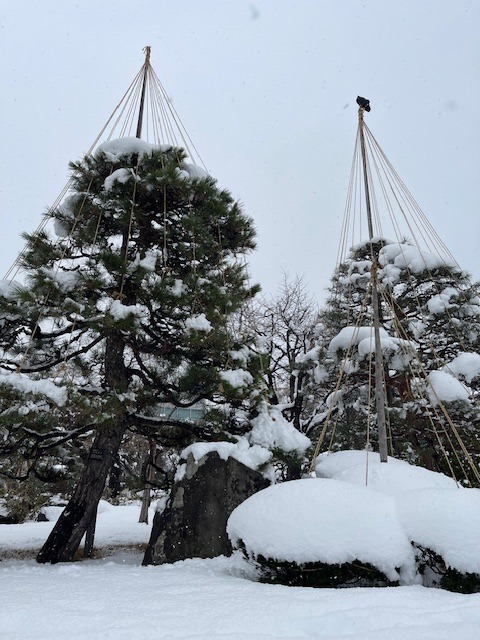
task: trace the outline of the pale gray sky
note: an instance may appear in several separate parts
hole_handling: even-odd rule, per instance
[[[370,98],[372,107],[367,124],[459,263],[476,277],[480,277],[480,128],[478,114],[480,99],[480,0],[329,0],[135,0],[27,0],[17,3],[2,1],[0,12],[2,52],[0,63],[3,85],[1,94],[0,213],[1,219],[0,278],[22,248],[21,230],[33,231],[68,179],[68,161],[78,159],[86,151],[144,61],[142,47],[151,44],[154,67],[212,175],[242,201],[246,212],[253,217],[258,233],[258,250],[250,260],[252,277],[267,293],[275,291],[283,270],[304,276],[310,291],[320,299],[334,269],[357,123],[356,94]]]

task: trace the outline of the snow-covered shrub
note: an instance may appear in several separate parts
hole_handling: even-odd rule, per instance
[[[410,583],[415,580],[415,563],[413,551],[406,534],[398,519],[393,499],[370,490],[335,480],[305,479],[274,485],[250,497],[233,512],[228,522],[227,531],[234,547],[242,549],[246,557],[259,566],[264,580],[288,584],[317,586],[380,586]]]

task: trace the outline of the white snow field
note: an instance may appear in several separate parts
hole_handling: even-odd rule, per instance
[[[301,640],[307,638],[330,640],[476,640],[480,637],[480,594],[464,595],[418,586],[386,588],[324,589],[289,587],[255,582],[254,571],[238,553],[232,557],[207,560],[194,559],[170,565],[141,567],[142,553],[134,547],[149,540],[150,526],[137,523],[139,506],[114,506],[102,502],[97,523],[96,543],[100,550],[118,545],[112,556],[104,554],[102,558],[55,565],[38,565],[34,559],[34,551],[40,548],[53,524],[32,522],[19,525],[0,525],[0,639],[5,640],[136,639],[189,640]],[[48,515],[58,514],[59,508],[53,508]],[[132,545],[129,551],[121,547]]]

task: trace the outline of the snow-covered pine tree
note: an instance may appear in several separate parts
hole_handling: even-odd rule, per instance
[[[24,283],[3,288],[0,298],[0,334],[2,353],[1,397],[16,396],[3,416],[4,454],[14,450],[22,464],[38,470],[44,441],[51,442],[50,457],[60,456],[68,443],[88,429],[95,436],[79,481],[67,506],[38,557],[39,562],[70,561],[94,515],[110,468],[128,430],[144,431],[159,440],[184,446],[196,439],[217,439],[225,435],[225,427],[161,418],[155,410],[160,402],[185,408],[205,399],[214,403],[240,403],[255,385],[245,354],[245,342],[231,333],[229,321],[258,290],[249,286],[243,261],[236,259],[255,247],[253,224],[227,191],[218,189],[214,180],[199,168],[186,162],[183,150],[127,138],[105,143],[92,155],[73,165],[73,192],[52,215],[57,238],[45,231],[28,237],[28,250],[23,259]],[[61,422],[70,411],[72,419]]]
[[[439,400],[444,404],[471,454],[479,454],[478,426],[480,419],[478,400],[480,377],[480,301],[478,284],[472,284],[467,274],[433,254],[418,249],[407,242],[398,243],[379,239],[373,245],[379,261],[380,305],[382,339],[392,451],[396,455],[436,470],[449,471],[429,416],[439,422],[438,433],[447,450],[460,448],[439,406]],[[324,332],[324,348],[321,363],[325,370],[324,401],[318,408],[318,421],[331,412],[332,416],[327,438],[332,437],[332,449],[363,448],[366,443],[367,416],[374,423],[374,405],[368,401],[371,383],[370,355],[373,348],[371,328],[371,255],[370,243],[364,243],[353,248],[345,261],[339,265],[334,274],[327,304],[321,314]],[[338,392],[333,394],[341,370],[342,376]],[[458,470],[454,455],[450,452],[451,465]],[[376,435],[373,427],[369,438],[375,443]],[[444,428],[452,440],[449,444]]]

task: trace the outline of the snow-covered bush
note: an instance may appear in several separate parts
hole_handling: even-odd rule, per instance
[[[387,464],[380,462],[378,454],[361,451],[342,451],[320,455],[316,462],[317,477],[275,485],[254,495],[238,507],[231,515],[227,529],[233,544],[242,550],[247,558],[259,568],[263,580],[307,586],[353,586],[418,583],[467,593],[480,591],[480,490],[461,488],[451,478],[390,457]]]
[[[413,550],[397,516],[393,499],[364,488],[333,480],[305,479],[274,485],[250,497],[233,512],[228,522],[227,530],[233,545],[242,549],[246,556],[261,567],[264,579],[290,584],[300,584],[314,586],[378,586],[412,582],[415,574],[415,564]]]

